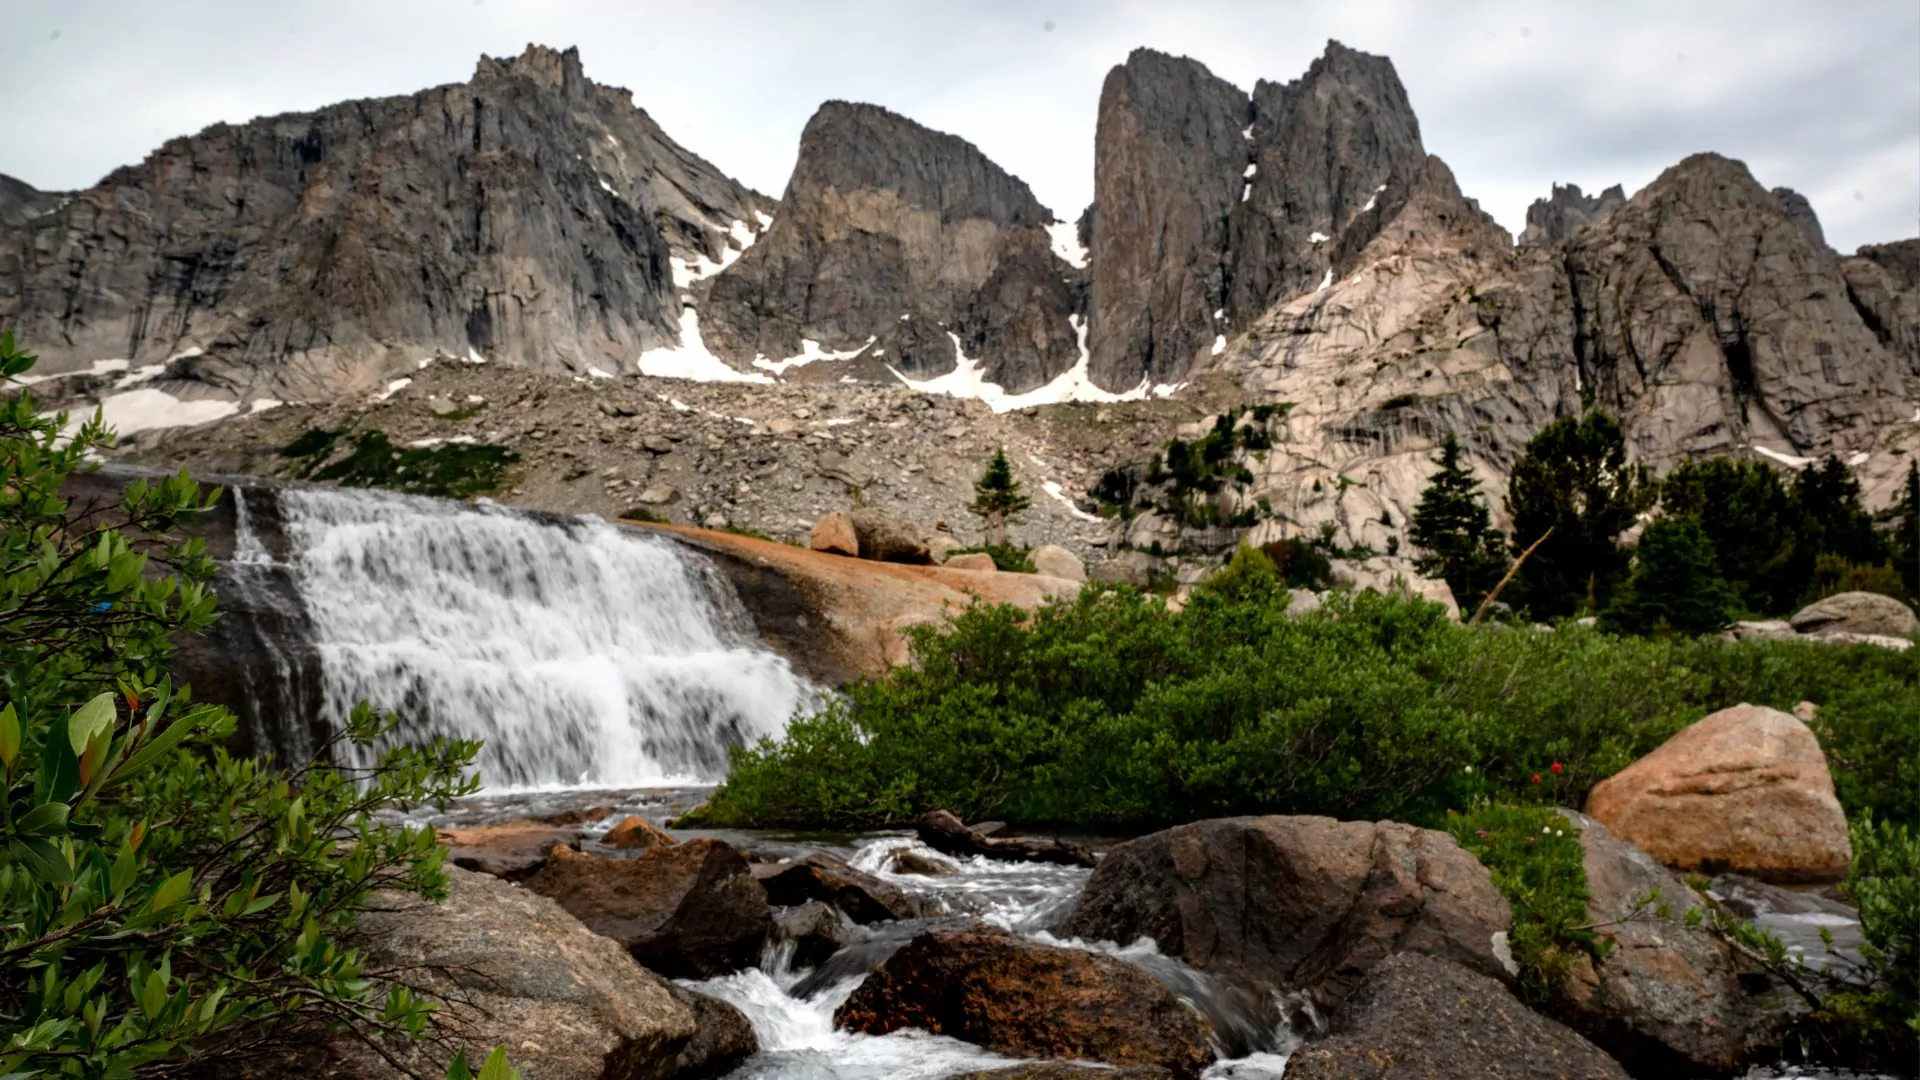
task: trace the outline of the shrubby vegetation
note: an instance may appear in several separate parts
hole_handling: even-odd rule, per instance
[[[1159,511],[1180,525],[1199,528],[1214,526],[1250,527],[1269,511],[1259,504],[1244,506],[1230,514],[1222,511],[1218,496],[1230,486],[1243,490],[1254,482],[1252,471],[1234,462],[1237,450],[1260,454],[1273,447],[1271,424],[1291,409],[1289,404],[1268,404],[1227,411],[1217,416],[1209,433],[1195,440],[1172,439],[1146,463],[1110,468],[1088,493],[1109,514],[1129,518],[1142,511]]]
[[[1847,808],[1904,823],[1920,818],[1920,649],[1908,653],[1785,642],[1724,643],[1714,639],[1624,637],[1567,624],[1554,633],[1459,626],[1436,605],[1373,594],[1332,595],[1324,611],[1289,619],[1284,583],[1266,557],[1245,549],[1178,611],[1124,586],[1094,586],[1030,613],[1010,606],[969,608],[945,628],[911,630],[917,663],[855,684],[821,714],[795,719],[784,738],[737,751],[730,777],[703,812],[704,821],[727,825],[869,826],[902,822],[929,808],[1034,823],[1151,826],[1225,814],[1289,812],[1442,824],[1448,809],[1468,809],[1482,798],[1580,804],[1589,788],[1709,711],[1745,701],[1789,709],[1803,699],[1820,703],[1816,726]]]
[[[519,461],[519,455],[507,447],[491,444],[447,442],[425,447],[395,448],[384,431],[372,430],[355,433],[350,426],[336,429],[310,428],[280,450],[281,456],[292,459],[291,474],[297,478],[336,483],[346,487],[381,488],[414,494],[463,499],[491,493],[503,485],[510,467]],[[339,450],[343,439],[349,447],[343,455]]]
[[[194,701],[164,674],[175,634],[205,629],[216,615],[207,585],[213,568],[201,544],[172,535],[217,500],[184,474],[151,485],[137,481],[113,507],[69,506],[62,484],[112,438],[96,416],[67,442],[58,436],[66,417],[41,417],[30,393],[0,400],[0,834],[0,1076],[161,1077],[257,1054],[279,1042],[345,1025],[362,1034],[426,1035],[430,1006],[346,944],[354,919],[382,889],[441,896],[446,880],[431,830],[379,823],[376,811],[418,802],[438,803],[476,788],[466,769],[478,747],[453,741],[386,751],[374,767],[348,771],[320,761],[293,766],[231,758],[221,746],[235,728],[232,714]],[[358,709],[342,738],[371,745],[393,722]],[[0,334],[0,375],[10,379],[32,367]],[[506,1080],[512,1071],[498,1054],[481,1075]]]

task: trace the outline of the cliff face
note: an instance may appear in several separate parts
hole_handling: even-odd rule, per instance
[[[577,53],[531,47],[515,60],[482,58],[470,83],[210,129],[168,142],[139,165],[121,169],[66,204],[0,234],[0,318],[33,343],[51,372],[110,357],[145,365],[192,353],[169,373],[238,391],[281,396],[323,396],[364,391],[435,356],[488,359],[554,371],[629,370],[639,351],[677,336],[673,258],[720,257],[761,205],[754,194],[674,143],[622,91],[586,80]]]
[[[1558,243],[1571,237],[1577,227],[1602,217],[1627,201],[1622,187],[1616,184],[1591,197],[1584,195],[1577,184],[1553,184],[1550,197],[1537,200],[1528,207],[1525,227],[1518,240],[1520,246],[1536,246]]]
[[[62,200],[69,197],[63,193],[40,191],[12,177],[0,173],[0,228],[18,227],[58,207]]]
[[[956,366],[956,347],[983,364],[987,378],[1013,392],[1034,388],[1073,366],[1079,354],[1071,318],[1082,309],[1080,269],[1054,252],[1048,228],[1053,216],[1020,180],[995,165],[971,144],[874,106],[831,101],[817,112],[804,130],[795,169],[768,233],[738,263],[714,279],[700,307],[706,345],[736,367],[803,356],[807,339],[831,354],[856,352],[916,378],[946,374]]]

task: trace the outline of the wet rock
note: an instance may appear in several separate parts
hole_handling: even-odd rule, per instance
[[[769,902],[783,906],[795,906],[818,900],[835,907],[860,924],[915,917],[918,913],[911,899],[899,888],[828,855],[814,853],[790,863],[753,866],[753,873],[764,888]]]
[[[889,866],[896,873],[926,876],[951,876],[959,872],[946,862],[921,852],[910,849],[899,849],[890,857]]]
[[[456,867],[518,882],[533,874],[546,864],[551,850],[557,845],[578,850],[582,833],[576,828],[530,821],[510,821],[496,824],[438,830],[437,839],[448,848],[448,861]]]
[[[947,1080],[1171,1080],[1172,1073],[1155,1065],[1125,1065],[1095,1069],[1069,1061],[1030,1061],[1025,1065],[1015,1065],[1009,1068],[988,1068],[979,1072],[963,1072],[957,1076],[948,1076]]]
[[[1330,1037],[1301,1046],[1287,1059],[1286,1080],[1399,1080],[1403,1078],[1527,1078],[1531,1080],[1626,1080],[1628,1074],[1602,1051],[1575,1032],[1527,1008],[1495,980],[1438,958],[1404,953],[1389,957],[1371,970],[1342,1009]]]
[[[661,1080],[708,1077],[688,1051],[707,1036],[708,1023],[687,994],[640,966],[614,942],[589,931],[549,899],[486,875],[450,870],[447,899],[439,905],[409,897],[361,917],[355,934],[367,952],[370,970],[408,969],[410,983],[445,1000],[435,1014],[435,1026],[452,1038],[448,1044],[383,1042],[381,1048],[412,1073],[403,1073],[351,1034],[330,1035],[318,1046],[300,1046],[278,1065],[267,1064],[255,1075],[276,1077],[298,1075],[357,1080],[397,1080],[406,1075],[445,1075],[447,1060],[457,1049],[479,1062],[498,1044],[508,1047],[515,1065],[528,1076],[561,1080]]]
[[[1844,633],[1909,638],[1920,632],[1920,621],[1909,606],[1893,598],[1867,592],[1844,592],[1821,600],[1800,610],[1788,620],[1795,631],[1802,634],[1819,634]]]
[[[728,1002],[669,982],[667,987],[674,1000],[693,1014],[696,1031],[656,1075],[674,1080],[705,1080],[726,1075],[759,1050],[759,1043],[750,1022],[742,1012]]]
[[[877,510],[864,508],[853,510],[849,517],[857,535],[861,557],[872,560],[913,564],[926,564],[932,561],[925,535],[914,525],[896,516]]]
[[[1034,550],[1032,557],[1036,573],[1045,576],[1080,582],[1087,580],[1085,565],[1079,557],[1070,551],[1057,545],[1047,544]]]
[[[997,565],[989,554],[983,551],[949,556],[943,565],[951,569],[976,572],[996,572]]]
[[[1704,930],[1686,928],[1685,912],[1701,904],[1684,882],[1640,849],[1618,838],[1593,818],[1570,811],[1561,811],[1579,829],[1589,893],[1588,917],[1611,948],[1599,964],[1580,958],[1556,1005],[1556,1014],[1638,1076],[1725,1074],[1741,1066],[1764,1029],[1752,999],[1741,985],[1738,964],[1729,947]],[[1655,889],[1670,911],[1667,919],[1654,918],[1637,903]]]
[[[548,824],[557,826],[576,825],[601,821],[611,816],[617,811],[611,806],[597,806],[581,809],[569,809],[539,819]]]
[[[1159,832],[1116,846],[1101,860],[1078,901],[1064,932],[1083,939],[1129,942],[1148,936],[1166,953],[1201,969],[1245,976],[1270,987],[1311,990],[1324,1002],[1340,1000],[1372,966],[1398,951],[1435,955],[1502,981],[1512,978],[1500,948],[1511,922],[1509,909],[1482,865],[1445,834],[1396,823],[1339,822],[1330,818],[1273,816],[1208,820]]]
[[[601,858],[556,848],[548,864],[526,882],[529,889],[554,899],[595,932],[619,941],[641,964],[670,977],[707,978],[754,965],[773,923],[765,892],[751,874],[747,861],[726,843],[710,838],[697,838],[674,846],[653,848],[632,859]]]
[[[933,810],[915,820],[916,831],[921,841],[937,851],[956,856],[982,855],[990,858],[1014,861],[1033,861],[1088,867],[1095,865],[1093,854],[1081,845],[1051,837],[1007,837],[979,828],[971,828],[948,810]]]
[[[1827,762],[1812,731],[1796,716],[1766,707],[1743,704],[1716,712],[1687,727],[1650,753],[1596,786],[1587,798],[1586,812],[1620,838],[1675,869],[1713,873],[1730,870],[1774,881],[1834,881],[1843,876],[1852,857],[1845,815],[1836,797]]]
[[[930,931],[912,939],[866,979],[834,1014],[836,1027],[876,1035],[910,1027],[954,1037],[1004,1054],[1160,1066],[1182,1080],[1195,1080],[1213,1058],[1207,1026],[1197,1012],[1145,972],[1120,960],[1085,950],[1049,946],[1000,932]]]
[[[860,543],[852,521],[845,512],[832,511],[821,516],[812,527],[809,540],[811,550],[854,557],[860,556]]]
[[[816,967],[851,942],[852,936],[844,919],[836,908],[816,899],[776,913],[772,940],[776,943],[790,943],[794,946],[793,965],[800,968]]]
[[[671,835],[640,816],[634,815],[625,818],[610,829],[600,840],[604,845],[621,850],[643,850],[659,847],[671,846],[677,842]]]

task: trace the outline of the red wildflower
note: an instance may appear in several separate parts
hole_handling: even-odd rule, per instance
[[[1554,774],[1560,774],[1563,770],[1562,764],[1556,761],[1549,767]]]
[[[1531,776],[1531,783],[1537,784],[1541,782],[1541,777],[1538,773]]]

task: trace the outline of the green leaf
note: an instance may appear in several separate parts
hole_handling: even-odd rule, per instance
[[[50,802],[36,807],[21,817],[15,824],[16,831],[23,836],[38,836],[59,835],[65,831],[70,808],[66,803]]]
[[[13,705],[9,702],[0,712],[0,767],[10,769],[20,750],[22,737],[22,731]]]
[[[74,713],[68,722],[68,734],[73,753],[77,756],[85,752],[88,744],[98,732],[110,729],[116,719],[115,694],[108,692],[96,696]]]
[[[192,875],[190,870],[183,870],[160,883],[149,902],[148,911],[157,912],[167,909],[183,899],[191,889]]]
[[[520,1080],[520,1073],[510,1065],[504,1046],[497,1046],[490,1054],[479,1075],[478,1080]]]
[[[10,853],[36,877],[45,882],[57,885],[71,884],[73,877],[72,870],[60,848],[42,838],[25,837],[11,840],[8,845]]]
[[[198,709],[176,720],[151,741],[129,757],[115,773],[115,780],[123,781],[154,765],[176,747],[198,727],[200,720],[212,713],[211,709]]]

